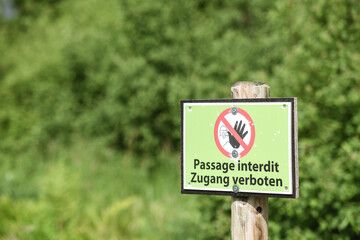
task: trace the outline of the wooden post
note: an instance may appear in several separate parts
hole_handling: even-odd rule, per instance
[[[232,197],[231,210],[231,224],[232,240],[268,240],[268,198],[262,197]],[[251,98],[270,98],[270,87],[264,83],[258,82],[246,82],[244,81],[235,83],[231,88],[232,99]]]

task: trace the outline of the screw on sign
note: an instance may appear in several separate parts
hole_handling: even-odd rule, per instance
[[[227,157],[234,159],[237,159],[245,156],[251,149],[254,143],[255,139],[255,129],[254,124],[252,119],[248,113],[242,109],[236,107],[232,107],[224,110],[218,117],[215,123],[214,130],[214,136],[216,144],[221,153]]]

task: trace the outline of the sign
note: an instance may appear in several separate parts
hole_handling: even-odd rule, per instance
[[[236,99],[214,100],[181,100],[182,135],[181,142],[182,153],[181,166],[181,185],[182,193],[214,194],[223,195],[245,196],[282,197],[295,198],[298,183],[297,162],[297,129],[296,98],[270,98],[266,99]]]
[[[247,114],[244,110],[237,107],[233,107],[223,111],[219,116],[216,121],[214,129],[214,137],[216,144],[218,148],[225,156],[230,158],[243,157],[249,152],[253,145],[255,138],[255,128],[252,120],[248,113]]]

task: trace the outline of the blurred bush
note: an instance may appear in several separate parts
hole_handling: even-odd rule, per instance
[[[263,81],[270,85],[273,97],[298,97],[299,106],[300,200],[270,199],[270,236],[275,239],[356,239],[360,237],[360,195],[358,190],[360,159],[359,153],[360,143],[360,96],[359,92],[360,64],[360,3],[354,0],[302,1],[266,1],[262,0],[210,1],[151,1],[127,0],[29,1],[17,1],[19,18],[14,21],[0,21],[0,149],[4,152],[15,153],[30,149],[49,150],[54,142],[71,145],[75,136],[100,139],[113,148],[140,156],[156,156],[162,150],[179,151],[180,99],[209,99],[230,97],[230,86],[238,80]],[[203,239],[222,239],[229,235],[229,211],[223,198],[202,198]],[[151,167],[158,163],[150,157],[135,157],[141,163]],[[3,207],[10,203],[4,196],[0,201]],[[115,203],[114,208],[128,204],[124,202]]]
[[[191,1],[190,3],[161,1],[155,3],[148,1],[109,1],[105,2],[93,1],[42,1],[34,6],[42,12],[34,16],[28,2],[24,1],[24,16],[14,23],[2,23],[4,56],[1,66],[2,77],[0,94],[4,100],[1,105],[0,120],[5,142],[3,146],[9,145],[12,149],[15,139],[19,148],[36,144],[41,147],[53,139],[66,138],[74,132],[87,136],[105,137],[109,143],[118,148],[140,153],[153,154],[164,148],[177,149],[180,136],[179,130],[179,99],[228,97],[231,84],[240,79],[249,79],[249,74],[263,68],[265,63],[271,62],[272,58],[260,61],[253,57],[266,50],[266,46],[254,47],[252,38],[256,38],[256,32],[249,25],[261,26],[265,20],[261,18],[267,6],[259,7],[253,6],[241,1],[236,3]]]

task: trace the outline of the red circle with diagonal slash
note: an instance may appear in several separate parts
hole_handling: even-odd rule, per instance
[[[238,111],[236,115],[239,114],[243,116],[248,122],[250,126],[251,136],[249,143],[250,144],[246,144],[243,140],[230,124],[225,117],[225,116],[229,114],[233,115],[231,111],[232,108],[228,108],[221,113],[217,119],[215,123],[214,130],[214,136],[216,144],[221,153],[227,157],[232,158],[231,153],[232,152],[229,152],[220,144],[218,131],[220,123],[223,122],[226,127],[230,133],[231,133],[244,149],[243,151],[239,152],[239,158],[244,157],[251,149],[254,143],[255,139],[255,129],[253,121],[249,114],[245,111],[243,109],[237,108],[237,112]]]

